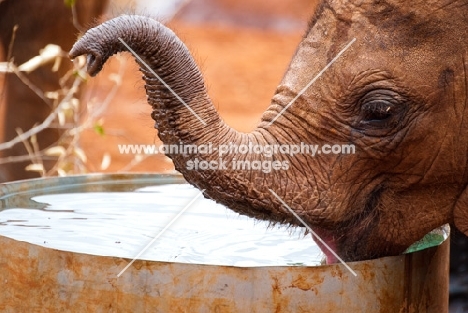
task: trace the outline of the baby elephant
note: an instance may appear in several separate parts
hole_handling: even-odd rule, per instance
[[[131,50],[135,55],[144,79],[147,97],[159,136],[166,145],[233,147],[220,157],[219,149],[193,153],[167,152],[177,168],[190,183],[205,191],[205,195],[241,214],[273,222],[301,225],[297,216],[306,223],[344,260],[352,261],[399,254],[430,231],[446,223],[451,223],[468,235],[468,60],[467,56],[468,7],[456,1],[419,0],[410,2],[398,0],[324,0],[319,6],[269,106],[255,130],[250,133],[241,133],[226,125],[220,118],[207,94],[202,75],[187,48],[172,31],[151,18],[133,15],[122,15],[90,30],[71,48],[70,56],[87,55],[89,74],[97,75],[109,57],[118,52]],[[330,263],[338,258],[318,242]],[[194,159],[212,167],[195,168]]]

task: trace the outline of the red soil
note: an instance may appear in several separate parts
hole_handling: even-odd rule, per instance
[[[204,18],[205,22],[196,21],[191,14],[192,10],[201,10],[196,4],[210,3],[214,0],[194,0],[179,13],[177,18],[171,22],[170,26],[188,46],[201,68],[211,98],[222,118],[231,126],[240,131],[250,131],[254,129],[264,110],[268,107],[271,98],[286,69],[307,24],[307,17],[313,13],[310,2],[304,6],[305,0],[288,1],[289,5],[284,1],[275,1],[276,6],[264,1],[216,1],[218,9],[235,17],[224,23],[219,19],[219,13]],[[133,159],[134,155],[123,155],[119,153],[117,144],[160,144],[150,116],[150,106],[146,104],[143,83],[135,63],[127,53],[123,58],[127,60],[123,83],[109,107],[103,115],[105,136],[100,136],[91,130],[84,132],[81,142],[88,157],[89,171],[99,171],[102,157],[106,153],[111,154],[112,162],[106,172],[121,171]],[[114,57],[98,77],[91,79],[90,94],[101,101],[108,92],[112,84],[108,76],[117,71],[120,62]],[[168,171],[173,170],[172,162],[165,157],[153,154],[130,171]],[[256,27],[245,27],[242,18],[248,4],[250,10],[248,14],[270,22],[264,22]],[[271,29],[270,25],[279,25],[275,22],[284,18],[295,23],[286,30]],[[231,5],[232,11],[225,11]]]

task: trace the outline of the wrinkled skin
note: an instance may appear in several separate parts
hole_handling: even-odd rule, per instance
[[[446,223],[454,223],[463,233],[468,234],[467,160],[468,138],[468,124],[465,120],[468,88],[465,33],[468,29],[467,8],[459,1],[404,1],[339,1],[327,0],[320,5],[289,67],[257,129],[247,134],[236,132],[221,120],[207,95],[201,74],[187,49],[171,31],[152,19],[138,16],[121,16],[88,31],[74,46],[70,53],[72,58],[84,54],[88,55],[88,73],[96,75],[110,56],[126,49],[117,38],[126,41],[207,125],[200,122],[141,64],[148,100],[159,136],[165,144],[224,144],[228,143],[265,145],[270,144],[355,144],[356,153],[349,155],[295,155],[275,154],[273,159],[290,163],[289,169],[273,171],[268,174],[258,170],[187,170],[187,163],[194,155],[168,154],[187,181],[205,191],[205,195],[242,214],[269,221],[299,225],[298,221],[268,189],[271,189],[303,219],[346,261],[351,261],[400,254],[411,244],[433,229]],[[269,124],[288,104],[354,37],[356,42],[273,123]],[[266,156],[254,154],[237,155],[229,154],[223,159],[269,160]],[[202,160],[218,160],[218,153],[197,155]],[[322,249],[327,255],[328,263],[337,261],[326,249]]]
[[[65,51],[69,50],[75,39],[78,31],[73,23],[72,13],[71,9],[65,5],[63,0],[5,0],[0,2],[0,48],[4,57],[7,57],[14,26],[18,24],[18,29],[13,43],[10,57],[14,58],[14,63],[19,65],[38,55],[40,50],[50,43],[58,45]],[[0,91],[2,98],[1,119],[0,142],[5,142],[17,137],[16,128],[21,128],[24,132],[43,121],[51,113],[51,107],[32,91],[13,74],[6,74],[4,83]],[[59,80],[62,75],[71,68],[71,63],[62,61],[60,71],[56,73],[51,72],[51,65],[42,67],[25,76],[42,91],[55,91],[60,89]],[[76,0],[77,22],[85,28],[102,14],[108,1],[86,0]],[[37,173],[24,171],[30,161],[0,164],[0,182],[37,177]],[[40,149],[44,149],[58,141],[61,132],[56,129],[46,129],[38,135],[38,144]],[[0,152],[0,157],[21,156],[28,154],[23,144],[17,144],[11,149]],[[48,170],[54,162],[46,162],[45,165]]]

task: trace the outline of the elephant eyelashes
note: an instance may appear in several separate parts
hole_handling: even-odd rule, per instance
[[[361,115],[360,122],[362,126],[386,127],[393,126],[399,119],[404,108],[404,101],[401,101],[401,96],[393,91],[385,90],[381,90],[375,91],[375,90],[366,94],[360,101]]]

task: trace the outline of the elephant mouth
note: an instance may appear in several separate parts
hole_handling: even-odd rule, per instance
[[[314,235],[312,236],[314,240],[324,254],[326,259],[326,264],[332,264],[340,262],[337,256],[340,256],[340,251],[338,251],[338,242],[335,238],[333,232],[324,228],[314,227]]]
[[[373,237],[378,229],[380,220],[379,213],[379,209],[380,201],[385,190],[384,185],[377,185],[367,197],[362,210],[355,209],[351,211],[360,213],[355,214],[349,219],[340,223],[332,229],[326,229],[318,227],[314,227],[314,231],[321,240],[314,239],[319,247],[325,255],[327,264],[339,263],[339,258],[346,262],[358,261],[377,258],[383,256],[382,251],[387,249],[382,249],[383,242]]]

